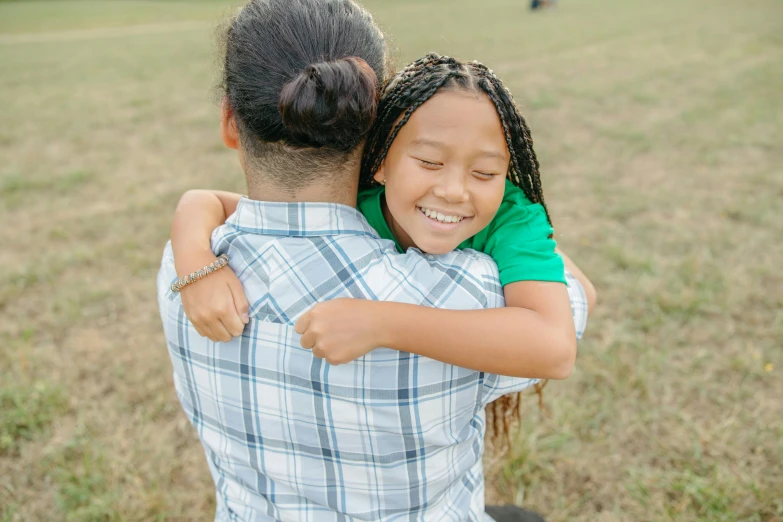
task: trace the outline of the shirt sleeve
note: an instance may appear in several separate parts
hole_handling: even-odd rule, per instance
[[[163,252],[161,263],[157,278],[157,287],[158,301],[162,319],[165,325],[167,312],[169,303],[176,300],[176,295],[171,290],[171,285],[176,281],[177,277],[174,261],[173,253],[170,240],[166,245]]]
[[[487,255],[479,252],[474,252],[470,255],[467,267],[467,272],[479,278],[485,299],[484,307],[488,309],[495,308],[501,308],[505,306],[505,302],[503,290],[500,280],[497,266],[493,259]],[[453,255],[465,256],[470,251],[464,251],[460,252],[456,251]]]
[[[521,391],[535,384],[540,379],[533,379],[503,376],[492,374],[486,374],[484,385],[484,406],[504,395]],[[577,340],[581,339],[585,331],[588,312],[586,294],[580,282],[566,270],[565,277],[568,287],[568,291],[576,333]]]
[[[548,220],[543,205],[536,203],[531,203],[518,187],[508,184],[505,195],[498,212],[487,229],[487,238],[483,250],[493,258],[498,266],[501,284],[504,286],[513,282],[524,281],[566,282],[564,278],[564,264],[560,255],[555,251],[556,243],[552,237],[553,229]]]

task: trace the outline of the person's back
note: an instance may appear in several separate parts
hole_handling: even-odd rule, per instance
[[[463,310],[503,305],[495,265],[481,253],[461,252],[435,258],[414,252],[400,256],[391,242],[380,240],[358,212],[343,205],[266,203],[244,199],[226,225],[212,236],[215,254],[227,254],[249,297],[251,320],[242,336],[227,343],[214,343],[198,335],[184,318],[179,296],[169,290],[162,293],[161,306],[178,394],[205,447],[218,489],[218,520],[264,520],[390,520],[400,516],[422,520],[481,520],[484,508],[482,466],[483,406],[499,395],[499,378],[406,353],[381,348],[352,363],[333,367],[301,347],[292,324],[316,302],[342,297],[390,300]],[[160,273],[159,288],[166,289],[177,276],[169,250]]]

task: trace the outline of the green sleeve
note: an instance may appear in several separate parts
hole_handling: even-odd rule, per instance
[[[556,243],[551,237],[553,230],[547,219],[544,209],[540,204],[531,203],[519,188],[507,182],[505,195],[497,214],[486,230],[487,234],[482,250],[493,258],[498,266],[502,286],[519,281],[541,281],[566,283],[562,257],[555,251]]]

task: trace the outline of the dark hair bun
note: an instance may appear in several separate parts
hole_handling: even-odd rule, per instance
[[[280,94],[278,107],[284,126],[293,138],[293,144],[310,147],[328,147],[349,152],[364,139],[375,118],[378,88],[376,72],[360,57],[350,56],[333,61],[326,61],[312,64],[284,86]]]

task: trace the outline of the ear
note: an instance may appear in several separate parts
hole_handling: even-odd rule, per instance
[[[385,184],[386,180],[385,169],[385,162],[383,162],[374,175],[373,178],[377,183],[381,184]]]
[[[239,137],[235,117],[233,111],[229,105],[227,97],[223,97],[221,104],[221,113],[220,128],[222,140],[226,147],[233,149],[239,149]]]

